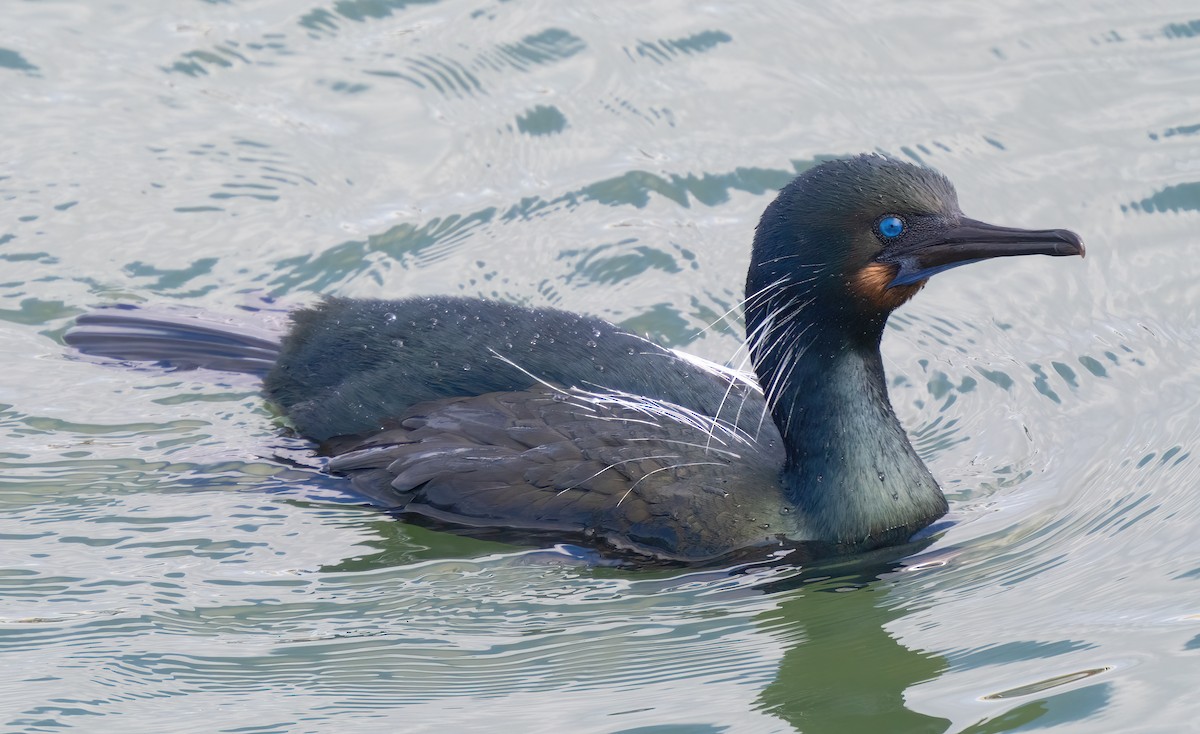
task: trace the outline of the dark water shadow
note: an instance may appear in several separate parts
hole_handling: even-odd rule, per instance
[[[907,709],[903,694],[910,687],[937,677],[949,667],[942,656],[907,648],[886,632],[885,626],[904,615],[904,611],[889,605],[886,596],[891,583],[877,579],[866,584],[856,575],[813,581],[793,592],[776,609],[756,619],[761,628],[790,643],[784,653],[775,680],[762,691],[756,704],[763,710],[778,716],[802,732],[850,734],[857,732],[940,733],[949,729],[950,721]]]

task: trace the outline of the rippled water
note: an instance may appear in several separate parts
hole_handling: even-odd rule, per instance
[[[329,4],[215,1],[142,4],[8,2],[0,35],[0,550],[0,721],[12,731],[232,731],[831,732],[1184,731],[1200,716],[1200,544],[1196,462],[1200,303],[1200,10],[1191,2],[1104,3],[653,3],[343,0]],[[281,310],[324,293],[365,296],[464,292],[590,312],[716,360],[738,348],[738,325],[703,328],[738,301],[753,223],[775,189],[815,158],[876,149],[937,166],[955,181],[969,215],[1019,226],[1076,228],[1089,243],[1086,261],[1031,258],[963,269],[941,277],[894,318],[884,344],[896,408],[952,502],[944,533],[915,556],[826,569],[777,569],[749,574],[640,572],[562,564],[554,555],[411,528],[347,500],[336,481],[295,465],[304,445],[283,437],[251,380],[114,367],[71,358],[60,339],[74,314],[104,302],[176,303],[231,314],[271,298]]]

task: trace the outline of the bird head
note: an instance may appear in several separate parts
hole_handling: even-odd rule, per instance
[[[757,229],[747,284],[748,314],[777,312],[787,304],[811,310],[822,319],[862,325],[867,333],[881,328],[889,313],[912,297],[932,275],[965,264],[1000,257],[1035,254],[1058,256],[1085,254],[1080,236],[1066,229],[1031,230],[993,225],[966,217],[960,210],[955,189],[946,177],[934,170],[878,155],[863,155],[852,158],[825,162],[807,170],[785,187],[764,213]]]

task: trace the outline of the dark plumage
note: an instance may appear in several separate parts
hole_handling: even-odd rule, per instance
[[[992,257],[1022,254],[1083,255],[1080,238],[1067,230],[1026,231],[989,226],[962,216],[952,185],[937,172],[875,155],[817,165],[789,184],[766,210],[758,227],[746,287],[747,342],[762,392],[747,378],[667,350],[594,317],[465,298],[416,298],[395,301],[332,299],[297,313],[276,355],[272,341],[178,319],[156,319],[115,311],[82,317],[66,340],[89,353],[257,373],[270,364],[264,387],[301,433],[322,443],[331,471],[350,477],[358,491],[384,507],[452,526],[502,528],[594,543],[646,558],[695,564],[802,545],[818,553],[851,552],[899,543],[946,512],[945,498],[911,446],[889,403],[878,345],[887,316],[941,269]]]

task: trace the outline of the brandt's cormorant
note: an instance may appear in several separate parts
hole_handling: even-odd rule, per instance
[[[888,314],[915,295],[931,275],[962,264],[1008,255],[1084,255],[1080,236],[1063,229],[1033,231],[985,224],[962,215],[952,183],[933,170],[875,155],[819,163],[788,184],[767,208],[757,228],[745,290],[747,344],[757,379],[661,347],[600,319],[556,310],[453,297],[365,300],[332,298],[293,314],[291,330],[280,341],[190,319],[162,319],[109,308],[81,317],[65,339],[81,351],[118,358],[264,374],[266,396],[283,409],[299,433],[321,443],[331,473],[348,476],[360,494],[404,516],[474,532],[491,527],[533,537],[580,541],[646,560],[692,563],[765,555],[775,549],[805,546],[817,554],[851,553],[903,542],[946,512],[946,499],[910,443],[889,402],[879,346]]]

